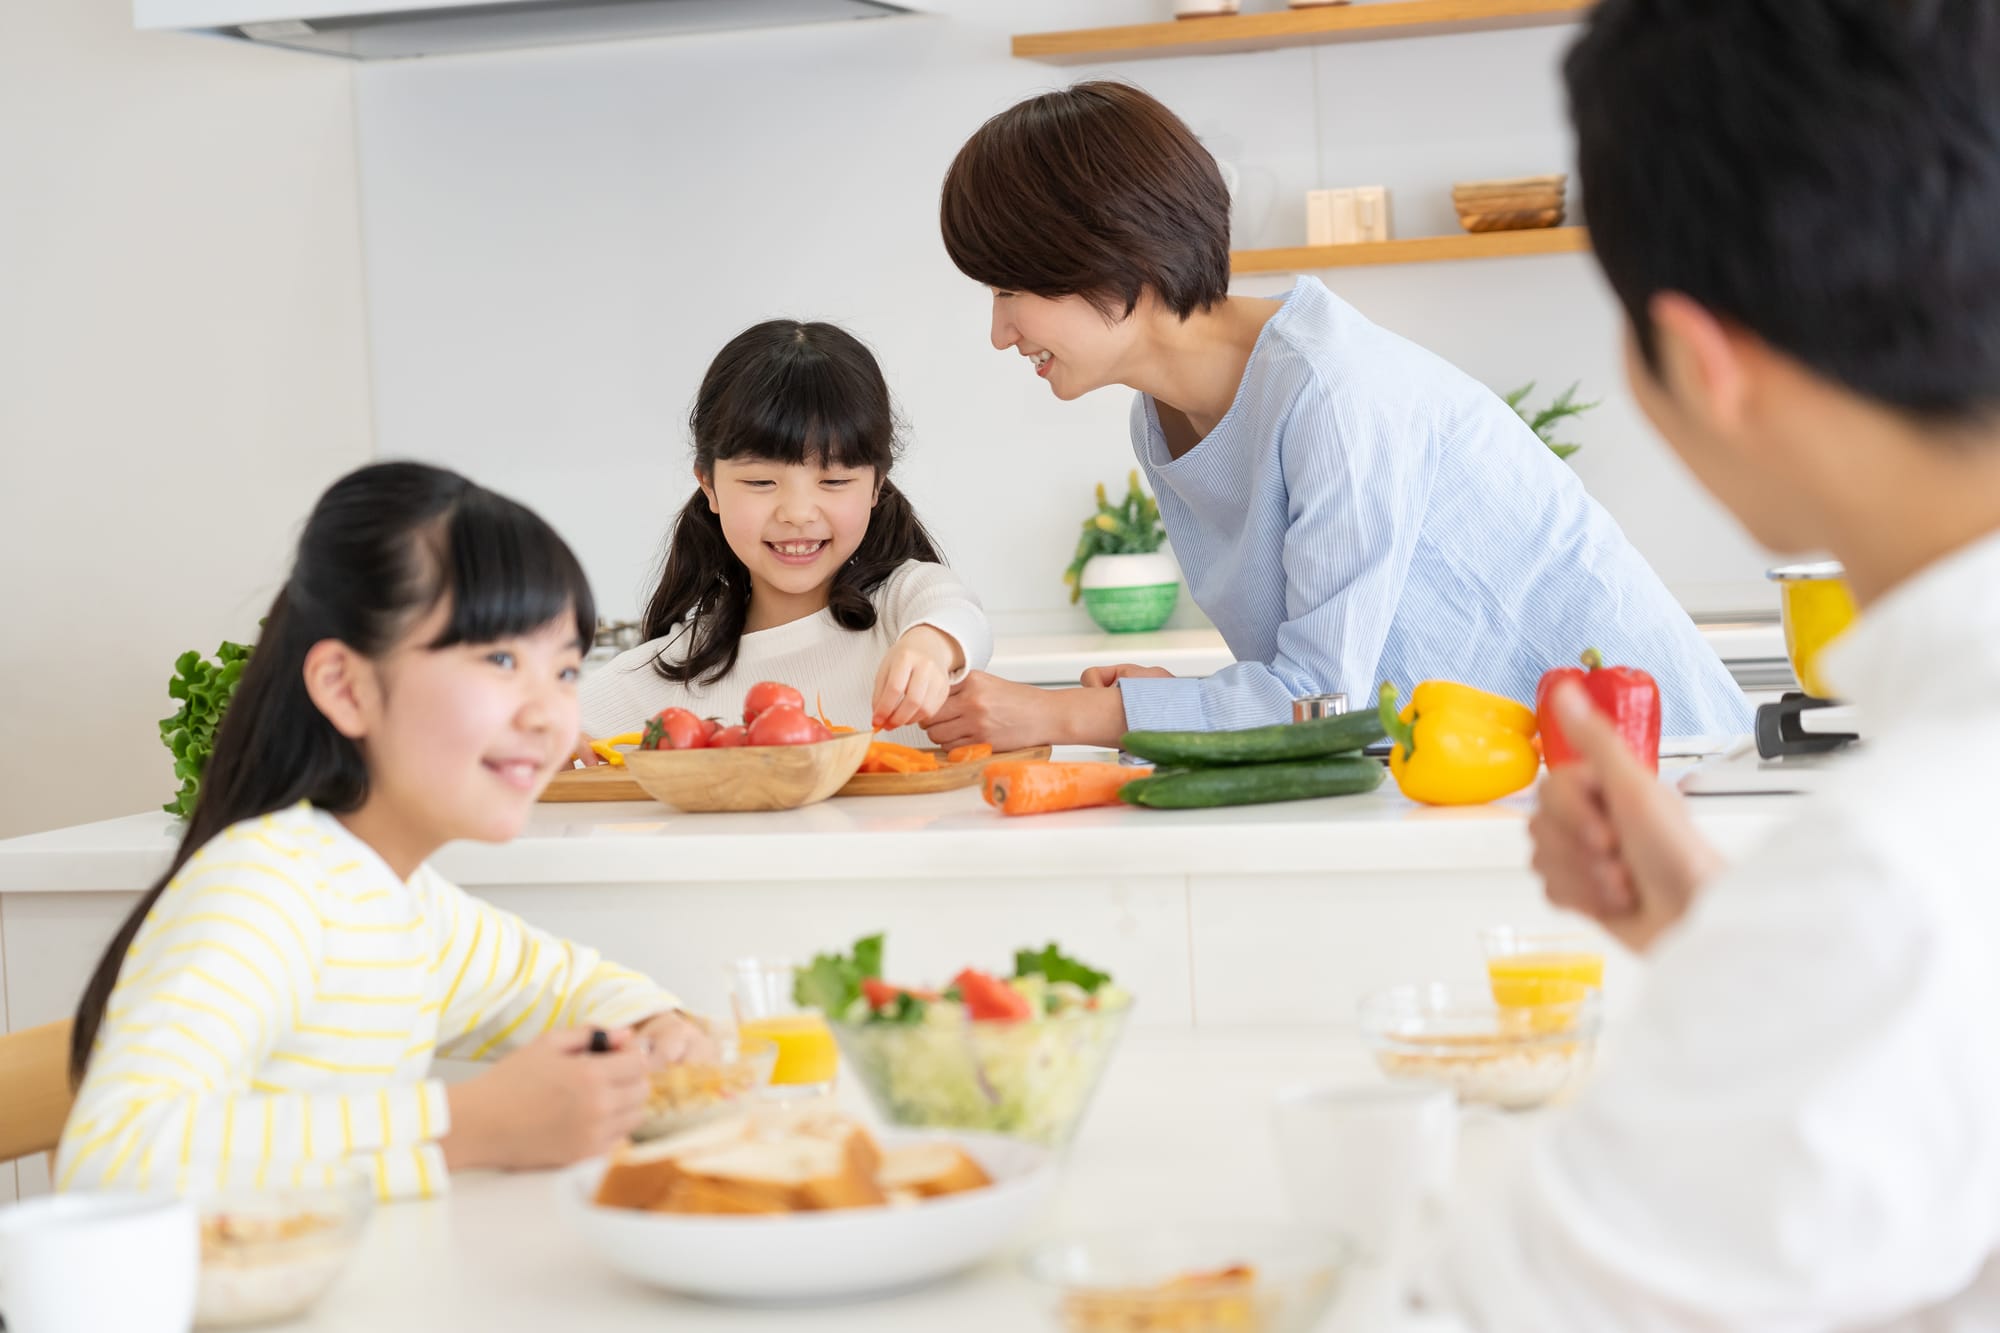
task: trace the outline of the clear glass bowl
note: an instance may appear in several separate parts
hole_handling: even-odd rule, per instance
[[[337,1186],[224,1190],[197,1200],[201,1222],[201,1263],[195,1323],[198,1328],[232,1328],[293,1318],[316,1303],[346,1267],[374,1209],[374,1190],[360,1173],[351,1173]]]
[[[647,1116],[633,1132],[633,1140],[640,1141],[673,1135],[747,1108],[770,1081],[779,1055],[776,1043],[761,1039],[742,1039],[731,1033],[716,1034],[721,1053],[715,1062],[674,1065],[651,1073]]]
[[[1016,1022],[928,1021],[912,1024],[831,1022],[848,1070],[859,1079],[882,1119],[899,1126],[977,1130],[1012,1136],[1053,1148],[1065,1147],[1080,1124],[1123,1031],[1131,1008],[1129,1002],[1113,1008],[1082,1010]]]
[[[1303,1226],[1159,1226],[1088,1233],[1043,1244],[1030,1252],[1023,1263],[1030,1276],[1054,1290],[1053,1324],[1068,1333],[1301,1333],[1314,1328],[1336,1300],[1354,1251],[1339,1234]]]
[[[1518,1110],[1541,1106],[1567,1089],[1589,1067],[1600,1025],[1600,992],[1579,985],[1570,988],[1569,997],[1539,1004],[1500,1006],[1485,986],[1427,983],[1392,987],[1365,997],[1358,1010],[1361,1032],[1385,1075],[1450,1087],[1462,1101]]]

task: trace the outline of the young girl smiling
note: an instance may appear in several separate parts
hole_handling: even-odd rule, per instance
[[[735,720],[751,685],[769,679],[793,685],[836,723],[909,731],[896,739],[924,743],[919,729],[945,701],[950,686],[991,657],[991,633],[978,602],[948,568],[908,501],[888,478],[897,453],[895,420],[886,383],[872,355],[853,336],[830,324],[776,320],[753,326],[724,346],[705,375],[690,419],[698,487],[677,517],[660,582],[643,619],[646,641],[594,673],[583,689],[583,728],[592,736],[628,732],[666,706]]]
[[[366,467],[335,484],[316,506],[216,740],[199,804],[168,868],[114,936],[86,989],[73,1026],[72,1073],[81,1086],[58,1152],[59,1188],[194,1188],[319,1183],[359,1167],[383,1197],[433,1194],[454,1168],[554,1166],[605,1151],[637,1124],[645,1104],[647,1067],[709,1049],[707,1033],[650,981],[464,894],[425,863],[451,839],[504,842],[518,833],[546,780],[566,762],[577,735],[576,676],[595,613],[590,592],[570,549],[532,512],[442,469],[400,462]],[[428,1075],[434,1053],[498,1062],[451,1088]]]

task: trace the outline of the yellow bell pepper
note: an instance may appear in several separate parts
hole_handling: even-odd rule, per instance
[[[1399,715],[1395,686],[1382,684],[1379,704],[1383,723],[1393,744],[1389,767],[1403,793],[1410,799],[1433,805],[1483,804],[1526,788],[1537,779],[1541,758],[1534,744],[1537,725],[1535,712],[1513,700],[1460,684],[1432,680],[1418,685]]]
[[[639,745],[643,738],[641,732],[630,732],[607,738],[590,741],[590,748],[596,753],[610,766],[625,766],[624,756],[616,747],[622,745]]]

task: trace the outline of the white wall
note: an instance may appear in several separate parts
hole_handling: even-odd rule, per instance
[[[132,812],[162,803],[175,787],[156,723],[173,710],[164,688],[180,651],[253,636],[305,511],[327,480],[366,459],[371,445],[349,73],[343,66],[180,36],[134,34],[124,0],[18,0],[0,6],[0,512],[0,836]]]
[[[953,152],[986,115],[1088,73],[1009,59],[1010,32],[1159,18],[1167,0],[940,0],[941,16],[377,66],[359,76],[361,151],[380,447],[458,465],[542,508],[578,545],[608,611],[641,606],[666,518],[687,490],[684,416],[707,359],[738,328],[778,313],[843,321],[876,348],[913,430],[904,484],[1006,628],[1067,624],[1059,577],[1094,481],[1120,479],[1130,465],[1122,390],[1060,405],[1017,357],[988,348],[985,294],[950,267],[936,230],[937,189]],[[1239,245],[1303,243],[1303,191],[1318,183],[1388,183],[1402,235],[1453,230],[1446,189],[1451,180],[1562,169],[1569,154],[1555,67],[1570,28],[1127,64],[1118,71],[1166,99],[1242,172]],[[1552,390],[1576,379],[1608,404],[1582,424],[1580,470],[1695,610],[1768,605],[1758,555],[1650,437],[1620,383],[1614,308],[1586,256],[1335,271],[1326,280],[1365,311],[1504,389],[1533,378]],[[1289,285],[1258,278],[1239,287],[1261,293]]]

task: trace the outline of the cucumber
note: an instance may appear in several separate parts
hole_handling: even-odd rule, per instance
[[[1118,794],[1127,803],[1154,809],[1188,809],[1253,804],[1357,794],[1373,790],[1383,782],[1386,768],[1376,760],[1349,755],[1296,762],[1198,769],[1141,779],[1126,785]]]
[[[1233,731],[1190,732],[1134,731],[1126,733],[1120,743],[1124,750],[1152,762],[1203,768],[1294,761],[1357,752],[1387,735],[1378,710],[1371,709],[1326,718]]]

